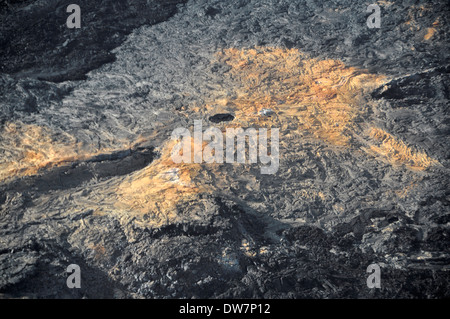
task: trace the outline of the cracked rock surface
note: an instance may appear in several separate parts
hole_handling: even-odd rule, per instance
[[[448,53],[450,8],[446,1],[380,1],[382,20],[380,29],[367,28],[367,4],[360,1],[217,0],[125,1],[79,2],[83,27],[71,30],[65,26],[67,1],[4,1],[0,6],[0,257],[0,297],[31,298],[449,298],[450,269],[450,164],[449,117],[450,57]],[[214,126],[224,133],[231,128],[279,129],[279,165],[274,174],[262,174],[263,163],[174,163],[170,155],[175,143],[170,137],[176,127],[191,130],[200,119],[203,131]],[[376,262],[381,268],[381,289],[368,289],[366,268]],[[66,267],[76,263],[81,269],[81,289],[68,289]]]

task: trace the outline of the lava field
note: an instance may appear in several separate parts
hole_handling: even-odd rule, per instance
[[[377,299],[450,298],[450,60],[449,39],[450,3],[443,0],[340,1],[242,0],[129,0],[75,1],[81,9],[81,28],[69,28],[67,8],[74,0],[17,0],[0,2],[0,298],[234,299],[372,298]],[[272,136],[251,161],[251,136],[243,140],[245,160],[218,160],[224,152],[194,138],[197,124],[204,138],[207,130],[216,133],[215,142],[230,130],[252,130]],[[182,147],[193,151],[189,161],[174,162],[174,147],[182,145],[173,136],[177,128],[193,135]],[[71,289],[67,284],[67,267],[73,263],[80,267],[81,289]],[[380,267],[381,288],[369,288],[367,267],[375,263]],[[380,28],[368,27],[368,5],[377,4],[381,10]],[[194,160],[209,151],[216,161]]]

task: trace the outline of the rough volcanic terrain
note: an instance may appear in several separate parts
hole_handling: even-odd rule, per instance
[[[57,0],[1,1],[0,10],[0,297],[10,298],[450,298],[450,108],[449,1],[390,1],[192,0],[76,1],[81,9],[81,29],[68,29],[66,7],[74,1]],[[175,141],[170,136],[177,127],[192,130],[198,121],[206,128],[279,129],[279,162],[275,174],[263,174],[263,163],[175,163],[171,156]],[[81,289],[68,289],[66,267],[76,263],[81,269]],[[381,267],[381,289],[367,287],[367,266],[376,263]],[[381,9],[381,28],[369,28],[367,6],[375,2]]]

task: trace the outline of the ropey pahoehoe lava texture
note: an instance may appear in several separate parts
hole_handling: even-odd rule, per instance
[[[0,8],[0,69],[0,297],[57,298],[449,298],[450,262],[450,162],[449,117],[450,57],[448,52],[450,5],[444,1],[377,1],[382,14],[381,28],[367,28],[367,5],[360,1],[214,0],[166,1],[80,1],[82,24],[80,29],[68,29],[65,24],[67,1],[4,1]],[[224,133],[231,128],[279,129],[279,166],[274,174],[261,174],[261,163],[175,163],[171,156],[175,142],[170,136],[177,127],[194,131],[194,121],[201,121],[204,130],[212,126]],[[375,262],[381,267],[382,289],[368,289],[366,268]],[[71,264],[80,265],[82,282],[81,289],[68,289],[66,267]],[[187,142],[202,152],[207,144],[197,145],[194,139]]]

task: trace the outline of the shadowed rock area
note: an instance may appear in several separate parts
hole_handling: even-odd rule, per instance
[[[57,82],[86,79],[85,74],[105,63],[113,62],[115,57],[111,50],[120,45],[132,30],[143,25],[152,25],[166,20],[176,12],[176,6],[185,2],[185,0],[147,1],[130,1],[126,0],[97,2],[81,0],[76,2],[82,9],[82,28],[69,29],[66,25],[66,21],[72,12],[67,13],[66,9],[74,1],[34,1],[25,0],[2,2],[0,14],[2,22],[0,59],[1,71],[19,77],[31,77],[46,81]]]
[[[0,96],[0,298],[449,298],[450,189],[449,116],[450,59],[448,51],[450,7],[446,1],[381,1],[381,29],[367,28],[367,4],[354,0],[339,1],[235,0],[231,1],[195,0],[187,1],[80,1],[82,28],[69,30],[65,25],[67,1],[6,1],[1,4]],[[262,174],[263,163],[175,163],[171,157],[176,141],[170,138],[174,129],[185,128],[192,132],[195,120],[202,120],[203,131],[213,126],[224,134],[229,128],[279,129],[279,165],[273,174]],[[366,268],[375,262],[381,269],[381,289],[368,289]],[[68,289],[66,267],[76,263],[81,269],[81,289]],[[206,147],[188,138],[194,157]]]

